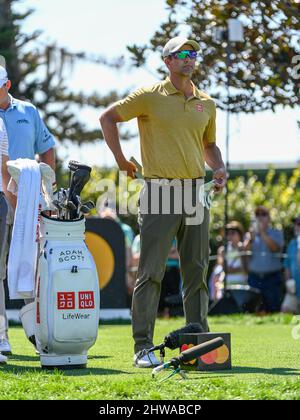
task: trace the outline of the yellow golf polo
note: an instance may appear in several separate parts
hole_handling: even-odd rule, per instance
[[[186,99],[184,95],[174,87],[168,77],[166,80],[148,88],[141,88],[115,104],[115,108],[122,120],[127,121],[137,117],[140,136],[141,152],[144,176],[150,178],[192,179],[205,176],[204,151],[204,143],[215,143],[216,119],[216,110],[214,101],[207,95],[199,90],[193,84],[193,96]]]

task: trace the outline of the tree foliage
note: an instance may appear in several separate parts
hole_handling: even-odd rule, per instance
[[[228,180],[228,191],[229,211],[228,220],[239,220],[247,231],[253,218],[255,209],[258,205],[265,205],[270,211],[270,215],[272,224],[275,228],[283,230],[286,241],[290,240],[293,234],[291,225],[294,217],[300,215],[300,166],[293,171],[292,176],[288,176],[285,172],[280,172],[275,182],[275,177],[276,173],[275,169],[270,168],[264,180],[260,180],[253,172],[249,172],[247,176],[242,176]],[[214,200],[211,212],[211,225],[212,239],[213,243],[217,243],[223,240],[224,228],[224,200],[222,196],[216,196]]]
[[[267,0],[261,1],[239,0],[230,1],[222,0],[165,0],[169,13],[168,18],[155,33],[151,39],[149,45],[140,46],[136,45],[127,47],[132,54],[133,65],[138,66],[145,66],[150,55],[150,51],[161,53],[164,45],[168,39],[183,33],[200,43],[201,49],[198,66],[194,75],[195,82],[214,97],[219,99],[218,106],[224,109],[230,108],[232,112],[254,112],[269,109],[274,110],[276,105],[289,106],[293,107],[300,104],[299,92],[300,80],[294,77],[292,60],[300,50],[300,5],[298,1]],[[231,43],[230,83],[231,87],[230,103],[225,89],[227,81],[227,61],[226,42],[216,41],[214,37],[214,28],[219,27],[227,28],[227,21],[231,18],[237,18],[243,22],[245,42],[241,43]],[[162,66],[157,71],[165,75],[166,68]]]
[[[62,141],[67,140],[80,144],[87,141],[92,141],[102,138],[100,129],[93,130],[87,127],[85,123],[78,119],[78,110],[83,107],[92,107],[97,109],[107,106],[118,99],[118,93],[113,91],[104,96],[100,96],[97,92],[88,95],[82,92],[74,93],[68,87],[66,81],[75,64],[81,61],[86,61],[109,67],[113,69],[119,69],[124,63],[123,56],[111,61],[101,56],[94,56],[85,52],[72,52],[55,44],[48,45],[40,42],[41,31],[37,30],[30,34],[22,32],[22,26],[26,18],[33,13],[32,8],[24,13],[17,13],[17,6],[20,0],[0,0],[0,55],[4,56],[10,79],[12,80],[12,94],[18,98],[32,101],[42,112],[45,121],[57,139]],[[122,139],[127,139],[131,136],[127,131],[122,134]]]

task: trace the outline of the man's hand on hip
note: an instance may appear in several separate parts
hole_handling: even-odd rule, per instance
[[[214,189],[215,193],[221,193],[227,182],[227,176],[225,168],[222,167],[214,171],[213,172],[213,178],[215,182]]]
[[[130,178],[135,178],[135,173],[137,170],[137,169],[136,165],[132,162],[125,159],[121,159],[123,160],[117,161],[119,168],[120,171],[124,171],[127,172],[127,176],[132,177]]]

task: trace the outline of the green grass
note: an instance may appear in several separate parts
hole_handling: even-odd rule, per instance
[[[23,330],[19,327],[15,326],[10,329],[10,339],[14,353],[6,366],[0,367],[0,399],[107,399],[136,400],[140,399],[153,400],[166,399],[170,400],[181,399],[300,399],[300,341],[292,338],[291,317],[280,315],[260,317],[236,315],[209,319],[212,332],[230,332],[232,336],[232,359],[233,367],[232,371],[206,372],[189,372],[188,380],[184,381],[175,376],[163,384],[151,378],[151,370],[132,368],[132,342],[130,325],[100,325],[97,343],[89,352],[88,368],[83,370],[60,371],[41,371],[39,359],[35,354],[32,346],[25,338]],[[159,343],[168,332],[184,325],[183,319],[157,320],[155,342]],[[167,351],[167,357],[178,353]]]

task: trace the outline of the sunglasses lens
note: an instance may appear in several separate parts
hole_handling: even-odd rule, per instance
[[[191,59],[195,59],[197,56],[197,52],[187,50],[189,51],[181,51],[174,53],[174,56],[179,59],[186,59],[188,56]]]
[[[178,58],[181,59],[186,59],[189,55],[189,53],[185,51],[181,51],[183,52],[179,52],[177,55]]]

